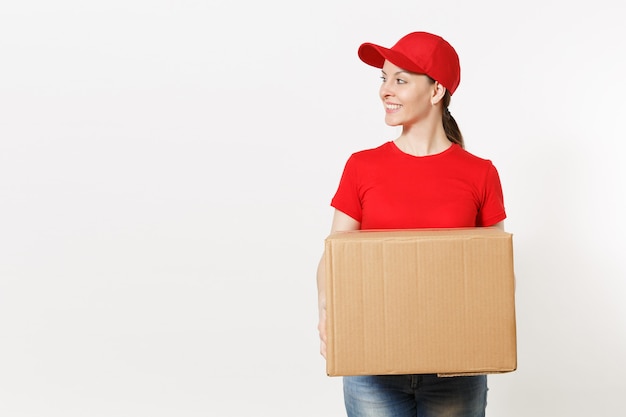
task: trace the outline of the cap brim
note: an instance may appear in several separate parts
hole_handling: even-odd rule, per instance
[[[402,53],[370,43],[363,43],[358,50],[358,56],[364,63],[377,68],[382,68],[386,60],[405,70],[417,73],[426,73],[424,69],[420,67],[415,63],[410,60]]]

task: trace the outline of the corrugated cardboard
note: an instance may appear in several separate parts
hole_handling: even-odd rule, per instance
[[[514,371],[517,365],[512,235],[497,228],[466,228],[457,229],[385,230],[344,232],[332,233],[325,241],[327,315],[327,374],[331,376],[431,373],[446,375],[499,373]]]

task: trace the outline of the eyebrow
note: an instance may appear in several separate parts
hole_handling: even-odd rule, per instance
[[[397,75],[403,73],[411,74],[412,73],[406,70],[401,70],[396,72],[392,75]],[[381,70],[382,74],[387,75],[384,70]]]

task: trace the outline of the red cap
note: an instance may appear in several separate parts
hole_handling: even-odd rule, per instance
[[[390,49],[370,43],[364,43],[359,47],[358,54],[361,60],[367,64],[382,69],[385,59],[405,70],[421,74],[426,74],[444,86],[452,95],[460,83],[460,67],[458,55],[452,46],[440,36],[425,32],[414,32],[404,36]]]

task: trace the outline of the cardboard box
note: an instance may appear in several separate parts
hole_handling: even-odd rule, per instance
[[[458,229],[383,230],[332,233],[325,241],[327,317],[327,374],[331,376],[434,373],[444,375],[482,374],[514,371],[517,367],[514,275],[512,235],[497,228],[466,228]]]

